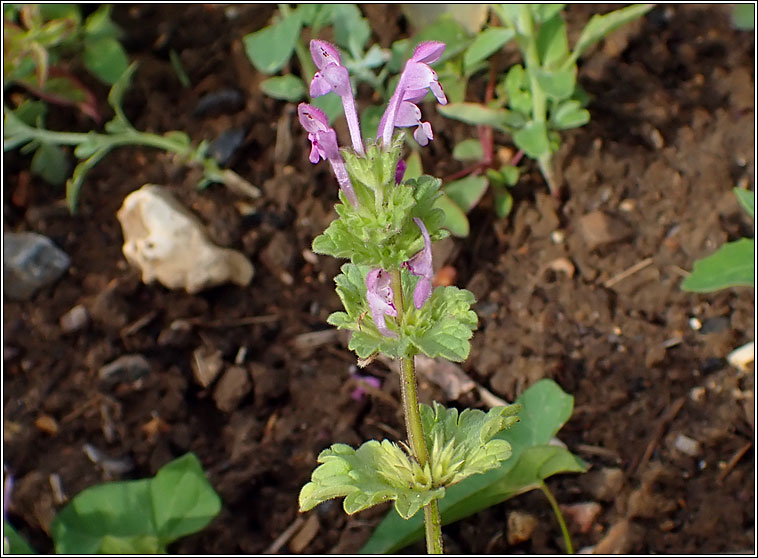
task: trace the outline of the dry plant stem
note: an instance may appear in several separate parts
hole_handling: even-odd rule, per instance
[[[414,357],[401,357],[401,389],[406,429],[411,450],[418,463],[423,467],[429,460],[418,403]],[[441,528],[441,520],[437,500],[433,501],[424,507],[424,518],[427,547],[428,554],[443,554]],[[391,272],[391,282],[397,313],[397,323],[402,323],[404,308],[404,304],[400,269]]]

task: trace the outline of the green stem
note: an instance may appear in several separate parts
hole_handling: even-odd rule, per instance
[[[554,496],[547,486],[544,481],[540,481],[540,487],[548,500],[558,521],[564,540],[566,547],[566,551],[569,555],[574,553],[572,541],[562,513],[560,510],[558,503]]]
[[[418,402],[414,356],[401,357],[401,390],[406,428],[410,447],[414,457],[421,467],[425,466],[429,460],[429,455],[425,440]],[[443,554],[441,527],[441,519],[437,499],[424,506],[424,519],[428,554]],[[397,322],[402,323],[404,312],[404,305],[401,274],[400,270],[394,270],[390,273],[395,305],[397,309]]]

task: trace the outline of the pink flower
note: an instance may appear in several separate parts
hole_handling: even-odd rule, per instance
[[[431,295],[432,291],[433,269],[432,260],[431,241],[429,233],[422,220],[414,217],[414,221],[421,231],[424,241],[424,248],[403,264],[412,274],[420,277],[414,290],[414,304],[417,309],[421,308]]]
[[[397,317],[397,312],[394,302],[394,296],[391,284],[391,279],[388,272],[380,268],[370,270],[366,277],[367,300],[373,321],[380,333],[388,337],[398,337],[395,333],[388,329],[386,325],[386,316]]]

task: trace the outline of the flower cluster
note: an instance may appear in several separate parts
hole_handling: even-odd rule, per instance
[[[441,104],[446,104],[447,100],[436,73],[429,65],[440,58],[445,48],[444,42],[429,41],[419,44],[406,64],[384,114],[381,118],[376,139],[376,145],[385,150],[392,145],[394,129],[398,127],[416,127],[412,137],[423,147],[433,140],[433,131],[430,123],[423,120],[418,104],[430,90]],[[325,41],[313,40],[310,44],[310,52],[318,70],[310,83],[310,93],[314,98],[334,91],[341,99],[352,142],[352,150],[357,157],[366,157],[348,69],[342,65],[340,54],[336,47]],[[353,207],[358,209],[359,203],[345,161],[340,151],[335,130],[331,128],[324,113],[309,104],[301,103],[298,108],[299,120],[308,133],[308,138],[311,143],[310,162],[315,163],[322,159],[329,161],[340,187]],[[374,323],[381,334],[390,337],[397,337],[387,326],[386,318],[398,316],[389,270],[374,268],[366,275],[367,301]],[[423,221],[414,217],[414,222],[420,230],[424,244],[422,250],[402,264],[410,273],[418,277],[413,297],[415,307],[419,310],[431,296],[433,272],[430,235]],[[401,183],[405,170],[405,164],[402,159],[398,162],[395,174],[395,184]]]

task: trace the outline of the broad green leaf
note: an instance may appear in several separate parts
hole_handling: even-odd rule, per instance
[[[536,23],[541,24],[553,18],[565,7],[565,4],[528,4],[531,10]]]
[[[344,112],[340,97],[332,93],[317,97],[312,99],[310,104],[322,110],[326,115],[331,125],[336,118],[343,114]]]
[[[513,129],[523,123],[523,120],[517,115],[505,109],[494,109],[481,104],[468,102],[452,103],[437,108],[438,112],[449,118],[475,125],[486,125],[507,133],[511,133]]]
[[[470,176],[450,182],[443,187],[443,192],[453,201],[467,214],[480,200],[486,191],[488,184],[488,179],[484,176]]]
[[[493,27],[478,33],[474,40],[464,53],[463,61],[465,72],[469,75],[473,67],[499,50],[514,37],[514,32],[511,28]]]
[[[87,36],[93,38],[111,37],[118,38],[121,34],[121,30],[113,21],[110,16],[112,6],[108,4],[104,4],[86,18],[84,26],[84,30]]]
[[[28,543],[15,529],[7,520],[4,520],[4,535],[3,554],[37,554]]]
[[[754,286],[754,239],[743,238],[723,245],[713,254],[702,259],[695,261],[693,271],[690,276],[685,279],[681,286],[683,290],[697,292],[710,292],[734,286]]]
[[[69,164],[66,155],[59,146],[42,142],[36,151],[31,162],[31,171],[36,175],[41,177],[48,183],[56,186],[60,186],[64,184],[69,174]]]
[[[571,56],[564,65],[564,67],[575,62],[588,48],[621,26],[642,16],[655,6],[652,4],[637,4],[616,10],[607,14],[599,15],[594,15],[582,31],[573,51]]]
[[[740,204],[750,217],[754,218],[755,201],[754,200],[754,192],[740,188],[734,188],[733,191],[737,197]]]
[[[118,40],[112,37],[105,36],[100,38],[85,40],[84,50],[82,57],[85,67],[94,75],[102,81],[108,84],[114,84],[122,75],[126,70],[129,65],[128,57]]]
[[[508,189],[503,187],[499,187],[494,189],[494,202],[496,215],[500,218],[505,218],[511,213],[513,205],[513,199],[512,195]]]
[[[297,16],[287,17],[272,25],[265,27],[258,31],[244,36],[243,40],[246,54],[257,70],[269,75],[277,72],[285,65],[292,55],[300,33],[301,21]]]
[[[569,54],[569,49],[565,22],[559,13],[542,23],[539,28],[536,39],[536,44],[541,67],[545,69],[550,69],[555,68],[564,61]]]
[[[367,139],[376,137],[379,123],[386,107],[377,105],[370,105],[361,112],[360,125],[362,136]]]
[[[86,489],[73,498],[56,516],[51,525],[51,534],[58,554],[86,554],[109,553],[131,554],[165,552],[166,545],[178,538],[201,529],[218,513],[220,506],[218,497],[208,483],[197,459],[193,454],[187,454],[163,466],[154,478],[103,483]]]
[[[336,43],[347,50],[353,58],[359,58],[363,52],[366,44],[371,35],[371,29],[367,20],[363,17],[361,12],[357,5],[353,4],[336,4],[332,6],[332,22],[334,29]]]
[[[444,216],[443,227],[450,231],[450,233],[457,237],[463,238],[468,236],[470,227],[466,215],[460,207],[448,197],[443,194],[437,201],[435,206],[444,212]]]
[[[483,152],[481,142],[477,139],[465,139],[454,146],[452,155],[454,159],[461,161],[480,161],[483,157]]]
[[[416,150],[411,153],[406,160],[406,169],[405,173],[404,180],[414,179],[420,177],[423,173],[423,167],[421,157],[419,151]]]
[[[404,60],[408,59],[417,45],[422,42],[431,40],[443,42],[446,46],[445,50],[440,58],[435,64],[441,64],[457,55],[466,49],[472,40],[464,27],[459,23],[448,16],[443,16],[436,22],[424,28],[414,37],[412,42],[413,48],[407,50],[404,56]]]
[[[739,30],[753,30],[755,25],[755,3],[746,3],[744,4],[738,4],[733,7],[732,16],[732,25]]]
[[[539,122],[531,121],[524,127],[513,134],[513,138],[514,142],[518,148],[523,150],[527,156],[536,159],[543,155],[550,153],[550,146],[548,138],[546,126],[544,122]]]
[[[481,475],[473,476],[448,489],[444,498],[439,502],[443,523],[450,523],[505,500],[538,487],[540,482],[552,475],[564,472],[584,472],[587,466],[578,458],[560,447],[549,445],[550,441],[570,417],[573,409],[573,397],[567,394],[552,380],[541,380],[526,390],[516,402],[521,405],[520,422],[495,438],[508,441],[512,448],[512,456],[498,468]],[[423,537],[423,518],[419,517],[404,520],[391,511],[377,528],[360,552],[370,554],[391,553]]]
[[[569,98],[574,92],[576,81],[576,66],[566,70],[547,71],[539,69],[535,69],[535,74],[537,82],[546,94],[548,98],[559,101]]]
[[[291,102],[297,102],[305,98],[307,94],[307,89],[305,84],[302,79],[291,74],[287,74],[283,76],[277,76],[266,79],[260,85],[263,92],[270,97]]]
[[[550,118],[551,127],[557,130],[564,130],[579,127],[590,121],[590,112],[583,108],[579,102],[575,100],[568,100],[563,102],[551,113]]]
[[[416,28],[424,27],[432,24],[441,19],[451,19],[463,26],[466,31],[473,34],[479,32],[486,21],[489,6],[485,4],[455,4],[427,3],[414,3],[402,4],[401,8],[408,21]]]
[[[161,540],[167,543],[194,532],[202,530],[221,510],[221,500],[206,478],[201,463],[194,454],[188,453],[162,467],[150,483],[150,489],[157,532]]]

